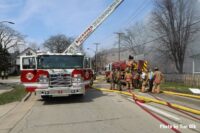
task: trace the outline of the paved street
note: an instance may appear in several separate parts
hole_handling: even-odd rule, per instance
[[[128,96],[124,96],[116,93],[104,92],[93,89],[90,89],[84,97],[75,96],[71,96],[62,98],[54,98],[44,101],[39,97],[32,94],[29,100],[24,103],[23,106],[10,113],[7,117],[1,118],[0,127],[0,133],[42,133],[46,132],[51,133],[66,133],[70,132],[77,133],[103,133],[131,133],[135,132],[142,133],[154,132],[159,133],[167,133],[174,132],[168,128],[137,105]],[[178,130],[184,133],[198,133],[200,125],[198,120],[188,117],[181,113],[162,105],[160,105],[153,103],[147,103],[145,104],[157,109],[161,112],[172,116],[172,118],[162,115],[156,113],[160,118],[172,125],[178,126]],[[109,87],[108,83],[102,82],[98,82],[95,86],[102,87]],[[187,126],[191,125],[189,126],[196,126],[189,129]],[[16,124],[13,122],[16,117]],[[194,116],[199,118],[199,116],[195,115]],[[21,118],[15,116],[20,116],[21,114]],[[173,120],[176,118],[177,120]],[[11,126],[13,123],[13,127]]]
[[[172,131],[168,129],[160,129],[160,123],[149,115],[141,110],[141,108],[119,95],[111,93],[103,93],[99,91],[95,90],[90,90],[83,99],[75,96],[63,98],[58,98],[46,101],[37,100],[34,105],[31,111],[21,123],[25,123],[13,130],[13,132],[20,131],[19,133],[42,133],[46,132],[51,133],[62,133],[66,132],[81,133],[85,132],[90,133],[103,133],[101,132],[110,133],[119,133],[148,132],[158,132],[167,133]]]

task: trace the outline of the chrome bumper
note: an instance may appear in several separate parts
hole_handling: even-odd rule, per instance
[[[36,95],[45,96],[59,97],[60,96],[67,96],[77,94],[85,94],[85,87],[76,86],[72,86],[70,87],[55,87],[49,88],[49,87],[45,89],[37,89],[35,90],[36,94]]]

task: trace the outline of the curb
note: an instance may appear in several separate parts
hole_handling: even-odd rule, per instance
[[[171,106],[176,108],[179,109],[195,114],[200,115],[200,110],[189,108],[181,105],[175,104],[172,103]],[[165,105],[167,106],[168,104],[167,102],[158,100],[151,98],[150,98],[143,96],[136,95],[136,97],[140,100],[144,100],[146,102],[152,102],[160,104]],[[120,94],[129,95],[127,96],[132,96],[132,94],[128,92],[119,91],[115,90],[110,90],[102,88],[94,88],[100,91],[113,92],[115,92]]]
[[[163,91],[164,94],[172,95],[176,95],[181,96],[192,98],[200,99],[200,96],[190,94],[180,93],[168,91]]]
[[[30,92],[28,92],[25,97],[20,101],[23,102],[27,101],[30,97],[32,93]]]

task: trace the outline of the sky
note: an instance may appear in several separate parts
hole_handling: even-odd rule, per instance
[[[9,25],[14,29],[27,36],[26,39],[27,42],[36,42],[41,48],[43,42],[51,36],[58,34],[64,34],[68,37],[76,37],[82,33],[114,0],[0,0],[0,21],[11,21],[15,23],[14,25]],[[137,22],[145,20],[150,14],[152,7],[152,0],[125,0],[111,15],[101,26],[85,41],[83,45],[85,50],[91,54],[94,54],[95,48],[94,43],[100,43],[99,49],[107,49],[111,48],[118,38],[115,32],[120,32]],[[87,48],[91,49],[87,51]]]

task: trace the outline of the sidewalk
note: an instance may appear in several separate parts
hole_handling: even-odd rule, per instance
[[[0,132],[3,133],[9,133],[14,132],[14,133],[18,132],[22,129],[20,123],[21,120],[25,118],[25,117],[37,100],[37,97],[33,95],[31,95],[29,99],[25,102],[25,101],[9,103],[10,104],[1,105],[0,108]]]
[[[15,84],[19,84],[20,82],[20,77],[18,76],[16,77],[10,77],[7,79],[2,80],[0,77],[0,94],[5,92],[8,91],[9,91],[13,88],[9,85]]]
[[[11,90],[14,89],[12,87],[2,84],[0,84],[0,94]]]
[[[7,79],[2,80],[0,77],[0,85],[1,83],[8,84],[12,83],[10,84],[15,83],[20,83],[20,77],[18,76],[14,77],[10,77]]]

